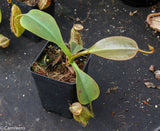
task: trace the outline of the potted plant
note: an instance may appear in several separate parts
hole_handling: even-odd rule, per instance
[[[157,3],[158,0],[122,0],[123,2],[129,5],[134,6],[150,6],[156,3]]]
[[[46,111],[53,112],[57,113],[63,116],[69,118],[73,118],[72,114],[69,110],[69,104],[70,104],[77,101],[76,91],[75,74],[74,70],[71,66],[67,65],[67,61],[66,57],[63,52],[61,52],[57,45],[54,44],[50,42],[47,42],[46,44],[35,60],[30,68],[30,70],[37,86],[42,105]],[[87,56],[83,56],[76,60],[76,62],[79,66],[85,72],[87,72],[89,61],[91,57],[91,55]]]
[[[80,36],[79,30],[83,29],[83,25],[74,25],[71,31],[71,37],[68,46],[64,43],[58,26],[54,18],[50,15],[44,12],[39,10],[33,9],[26,14],[22,14],[15,17],[15,22],[17,21],[23,28],[28,30],[40,37],[53,43],[55,43],[45,47],[43,52],[36,61],[37,63],[40,58],[41,67],[39,64],[37,69],[33,67],[36,66],[35,63],[32,66],[32,71],[36,70],[41,69],[41,76],[34,72],[32,72],[35,80],[37,84],[37,88],[38,88],[42,103],[44,103],[43,99],[47,101],[52,105],[46,105],[51,107],[54,104],[54,109],[57,113],[62,114],[62,111],[66,111],[68,114],[69,108],[72,113],[75,120],[85,125],[87,124],[89,118],[93,117],[92,106],[92,102],[99,97],[100,91],[98,85],[93,78],[90,77],[87,73],[83,72],[77,64],[77,59],[89,54],[94,54],[107,59],[116,60],[126,60],[130,59],[134,57],[138,51],[146,53],[154,53],[154,48],[149,45],[151,51],[147,52],[139,49],[135,41],[130,38],[122,36],[116,36],[108,37],[98,41],[91,47],[89,49],[83,50],[83,43]],[[64,82],[46,77],[46,68],[41,68],[45,65],[51,66],[46,63],[52,60],[52,66],[54,69],[57,64],[60,60],[62,64],[59,68],[64,65],[71,72],[75,75],[76,85],[73,83]],[[57,56],[54,60],[47,55],[43,55],[44,52],[53,48],[54,46],[56,48],[48,52],[53,52],[53,57]],[[72,104],[73,100],[76,95],[78,100],[78,102]],[[44,97],[42,98],[40,93],[41,91],[46,93]],[[65,99],[64,103],[57,102],[61,99]],[[59,99],[52,99],[53,97],[57,97],[58,94]],[[90,111],[85,105],[90,105]],[[67,105],[65,110],[63,105]],[[52,96],[52,98],[48,97]],[[55,44],[58,46],[56,47]]]

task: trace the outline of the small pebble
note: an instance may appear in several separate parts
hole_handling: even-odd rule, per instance
[[[149,68],[150,71],[153,72],[154,72],[154,65],[151,65]]]
[[[158,105],[155,105],[155,108],[158,108]]]
[[[40,120],[40,118],[36,118],[36,122],[39,122]]]
[[[150,11],[153,13],[156,11],[154,10]]]

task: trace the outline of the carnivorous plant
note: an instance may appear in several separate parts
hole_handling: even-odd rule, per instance
[[[86,109],[82,105],[90,104],[91,111],[92,107],[91,102],[98,98],[100,91],[98,85],[94,79],[80,69],[74,60],[79,57],[91,53],[104,58],[114,60],[127,60],[132,58],[136,55],[138,51],[146,53],[153,53],[154,49],[153,47],[149,46],[149,47],[151,51],[144,51],[139,49],[136,42],[132,39],[127,37],[121,36],[115,36],[107,37],[102,39],[97,42],[87,50],[81,51],[83,48],[83,43],[80,36],[79,30],[83,30],[83,26],[79,24],[75,24],[71,30],[71,36],[68,47],[65,45],[58,26],[54,18],[50,15],[44,12],[39,10],[34,9],[25,14],[23,14],[16,16],[15,21],[18,20],[20,24],[23,28],[28,30],[40,37],[44,39],[52,42],[58,45],[65,54],[68,60],[68,64],[72,66],[76,74],[76,84],[77,96],[79,103],[80,104],[75,104],[70,107],[75,119],[79,122],[84,123],[82,124],[86,125],[89,118],[89,117],[93,117],[93,115],[92,111],[87,112],[88,116],[87,117],[84,113]]]

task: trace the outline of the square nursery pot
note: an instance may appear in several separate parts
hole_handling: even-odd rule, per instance
[[[158,0],[122,0],[123,2],[131,6],[150,6],[157,3]]]
[[[42,105],[46,111],[51,112],[52,112],[56,113],[67,118],[71,118],[73,117],[71,112],[69,111],[69,107],[72,103],[77,101],[76,84],[77,83],[69,83],[60,81],[50,78],[47,77],[39,74],[32,71],[32,68],[30,68],[30,70],[35,81],[38,91],[39,95]],[[91,55],[90,55],[87,60],[85,65],[83,69],[83,71],[87,73],[89,61],[90,61]],[[52,42],[47,42],[43,49],[42,50],[33,63],[38,60],[41,56],[43,52],[43,50]],[[54,45],[53,42],[52,45]]]

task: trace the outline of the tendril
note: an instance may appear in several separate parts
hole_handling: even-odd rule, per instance
[[[152,48],[152,46],[148,44],[148,46],[151,51],[146,51],[139,49],[138,51],[143,53],[150,54],[154,53],[155,50],[153,46]]]

